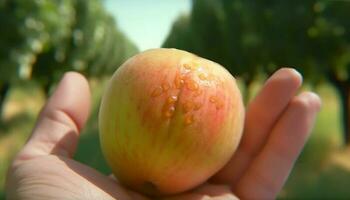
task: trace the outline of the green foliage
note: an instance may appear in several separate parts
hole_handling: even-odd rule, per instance
[[[305,1],[275,1],[271,4],[261,4],[262,10],[265,10],[266,16],[260,16],[259,19],[263,19],[264,41],[268,42],[266,45],[269,52],[269,59],[275,66],[279,66],[287,64],[295,67],[302,72],[308,81],[317,82],[321,79],[328,76],[329,73],[339,74],[340,73],[344,75],[343,71],[347,66],[350,53],[349,45],[350,45],[350,25],[347,19],[350,17],[349,8],[350,10],[350,3],[343,1],[311,0]]]
[[[337,75],[339,79],[349,79],[350,63],[350,14],[350,2],[342,1],[314,0],[283,1],[273,0],[266,1],[224,0],[193,0],[193,6],[191,14],[187,17],[181,16],[174,25],[170,34],[163,46],[184,49],[213,60],[227,67],[234,74],[249,80],[256,77],[257,73],[264,71],[270,73],[280,66],[293,66],[303,73],[307,80],[315,83],[323,79],[322,75],[331,72]]]
[[[165,47],[175,47],[179,49],[185,49],[191,52],[194,52],[193,47],[194,47],[193,40],[191,40],[192,35],[191,34],[190,23],[190,18],[186,15],[182,15],[174,22],[171,33],[167,38],[163,45]]]
[[[303,74],[305,80],[315,85],[325,80],[329,81],[339,92],[343,108],[344,139],[350,144],[350,22],[350,1],[316,0],[291,0],[287,1],[273,0],[264,1],[258,0],[193,0],[193,6],[191,14],[186,17],[182,16],[175,23],[170,34],[163,45],[165,47],[172,47],[187,50],[220,63],[228,69],[233,75],[241,77],[248,89],[253,81],[261,73],[271,74],[280,67],[294,67]]]
[[[70,27],[73,22],[73,8],[70,0],[55,1],[45,0],[26,1],[14,0],[3,0],[0,4],[0,13],[2,21],[2,25],[3,29],[0,33],[0,43],[1,47],[0,54],[0,80],[5,81],[11,81],[19,79],[29,78],[32,69],[32,65],[36,62],[37,56],[41,53],[49,51],[54,46],[58,48],[62,48],[62,41],[68,38],[70,33]]]
[[[105,74],[110,74],[128,57],[137,52],[136,48],[116,27],[115,22],[111,16],[106,12],[102,5],[100,0],[35,0],[31,1],[13,0],[2,0],[0,3],[0,17],[2,19],[2,26],[7,28],[0,32],[0,43],[1,47],[0,54],[0,81],[6,82],[32,78],[42,84],[45,88],[50,86],[55,79],[66,71],[71,70],[79,71],[89,76],[101,76]]]
[[[247,8],[243,6],[243,2],[237,1],[193,0],[193,8],[189,17],[182,16],[174,25],[171,33],[163,45],[165,47],[174,47],[190,51],[199,55],[215,61],[225,66],[231,73],[244,77],[247,81],[251,81],[257,73],[262,63],[261,49],[261,40],[255,31],[256,22],[252,12]]]
[[[77,22],[74,28],[70,49],[70,57],[68,60],[68,65],[73,66],[74,69],[81,71],[90,76],[99,76],[113,73],[122,62],[133,54],[137,52],[137,48],[129,41],[125,35],[116,28],[114,19],[109,15],[105,13],[104,9],[99,1],[90,1],[78,0],[76,7],[77,18]]]

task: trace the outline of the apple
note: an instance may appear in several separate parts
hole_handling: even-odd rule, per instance
[[[186,191],[204,182],[224,166],[232,156],[238,145],[241,138],[244,120],[244,108],[241,94],[234,78],[226,69],[218,64],[185,51],[174,49],[153,49],[141,53],[129,59],[114,73],[102,98],[99,115],[99,123],[101,147],[106,160],[118,180],[127,187],[145,194],[157,196],[174,194]]]

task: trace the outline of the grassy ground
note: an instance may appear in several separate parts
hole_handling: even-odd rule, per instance
[[[341,141],[339,117],[339,109],[335,92],[328,86],[322,86],[318,90],[322,97],[324,106],[319,117],[313,134],[296,165],[284,189],[281,193],[279,199],[300,199],[341,198],[350,197],[350,190],[348,189],[350,185],[350,150],[341,148]],[[6,170],[12,158],[25,141],[28,136],[35,121],[35,118],[40,108],[44,102],[44,97],[34,84],[17,85],[10,94],[8,103],[5,112],[5,123],[0,128],[0,200],[3,193],[3,188]],[[98,137],[97,116],[99,101],[104,83],[100,83],[96,81],[91,81],[91,85],[93,96],[93,111],[87,126],[84,130],[81,137],[77,153],[75,156],[76,159],[93,167],[106,174],[111,173],[103,159],[100,149]]]
[[[38,90],[34,88],[36,88],[34,84],[30,83],[31,84],[22,84],[14,87],[11,91],[8,97],[8,102],[5,108],[4,123],[0,125],[0,193],[0,199],[2,199],[4,194],[2,189],[4,184],[5,176],[7,168],[12,158],[23,144],[30,133],[34,123],[37,114],[40,108],[44,101],[44,95]]]

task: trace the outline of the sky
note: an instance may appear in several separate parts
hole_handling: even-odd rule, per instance
[[[117,25],[138,47],[141,50],[160,47],[163,42],[166,38],[170,30],[173,23],[181,13],[189,13],[191,8],[191,0],[120,0],[104,0],[104,4],[107,9],[116,19]]]

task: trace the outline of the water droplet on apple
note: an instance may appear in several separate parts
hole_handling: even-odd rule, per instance
[[[200,73],[199,76],[200,79],[203,80],[207,80],[208,75],[204,73]]]
[[[191,113],[191,115],[187,115],[186,114],[185,119],[184,123],[185,121],[185,125],[189,125],[193,123],[194,121],[194,117]]]
[[[212,103],[216,103],[217,101],[217,97],[215,96],[211,96],[209,99],[210,102]]]
[[[162,89],[165,91],[169,91],[168,90],[170,87],[170,85],[166,82],[165,81],[162,85]]]
[[[171,95],[173,96],[168,97],[167,102],[168,104],[172,104],[176,102],[178,99],[179,98],[175,95]]]
[[[151,95],[152,97],[156,97],[161,95],[163,91],[162,87],[157,87],[152,91]]]
[[[187,63],[186,63],[183,65],[185,69],[190,70],[191,69],[191,65]]]
[[[194,93],[195,98],[196,97],[197,97],[201,95],[203,91],[199,89]]]
[[[174,83],[176,88],[179,89],[181,88],[184,83],[184,81],[179,75],[178,73],[175,77]]]
[[[188,81],[187,81],[186,85],[188,89],[193,91],[198,90],[199,86],[198,83],[194,82],[196,81],[190,80]]]
[[[189,101],[188,101],[183,104],[183,108],[185,113],[189,112],[193,109],[194,105],[193,102]]]
[[[166,108],[164,112],[164,116],[167,118],[168,118],[172,117],[175,111],[175,108],[172,104],[171,106]]]
[[[194,109],[195,111],[199,110],[202,106],[202,104],[198,102],[197,101],[194,105]]]
[[[184,63],[183,66],[186,71],[187,69],[187,73],[188,72],[192,70],[196,70],[198,68],[199,64],[195,61],[192,61],[188,63]]]

